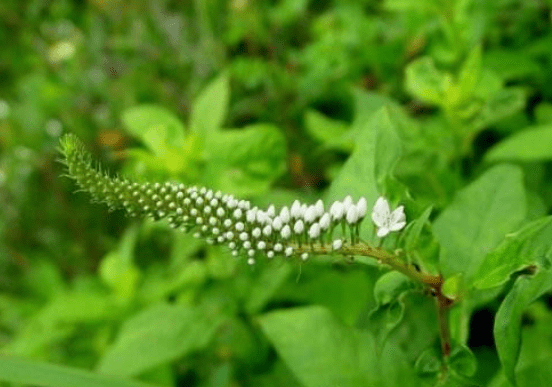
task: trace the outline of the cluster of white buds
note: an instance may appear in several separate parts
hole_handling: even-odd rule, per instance
[[[250,264],[254,264],[259,256],[264,256],[270,259],[279,255],[286,257],[299,257],[303,260],[307,259],[314,246],[323,246],[327,244],[335,251],[342,249],[346,243],[353,245],[360,241],[359,234],[360,222],[365,218],[367,211],[367,201],[363,196],[355,203],[350,195],[342,201],[335,201],[326,212],[323,202],[319,199],[314,205],[307,205],[296,200],[290,207],[284,207],[277,211],[273,205],[264,210],[254,206],[248,201],[238,199],[233,196],[194,186],[190,187],[176,183],[138,183],[118,178],[112,178],[90,166],[90,157],[75,137],[67,136],[62,143],[62,150],[65,154],[70,176],[76,180],[83,189],[91,193],[97,201],[106,202],[112,209],[123,208],[132,216],[149,216],[155,219],[167,219],[170,225],[185,232],[192,232],[195,237],[204,239],[210,244],[223,244],[229,247],[233,256],[246,255]],[[378,219],[386,230],[396,231],[398,227],[396,223],[392,223],[382,215]],[[337,238],[333,238],[334,230],[340,225],[341,235]],[[383,205],[378,200],[379,208]],[[350,235],[347,239],[347,228]]]

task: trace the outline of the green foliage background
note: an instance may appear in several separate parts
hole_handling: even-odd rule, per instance
[[[419,386],[434,385],[549,386],[552,351],[551,265],[552,151],[552,2],[548,0],[329,0],[89,1],[3,0],[0,5],[0,385],[81,386]],[[444,275],[447,294],[459,300],[449,316],[455,351],[446,361],[451,373],[443,378],[433,300],[408,280],[361,258],[352,264],[340,257],[316,257],[303,264],[280,260],[259,263],[252,269],[222,248],[208,246],[161,223],[132,220],[93,203],[67,179],[57,151],[61,134],[75,132],[110,171],[140,180],[173,181],[206,186],[245,198],[260,206],[289,204],[296,199],[308,202],[366,196],[371,205],[380,194],[405,206],[410,224],[398,240],[389,237],[384,246],[405,248],[408,259],[426,272]],[[368,219],[362,229],[364,239],[375,240]]]

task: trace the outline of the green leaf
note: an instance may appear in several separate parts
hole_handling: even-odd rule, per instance
[[[552,271],[548,268],[539,270],[534,276],[521,275],[517,278],[512,288],[502,303],[497,312],[494,324],[494,337],[499,357],[502,364],[504,373],[507,379],[515,385],[516,381],[515,370],[519,355],[520,349],[521,321],[524,310],[541,296],[552,289]]]
[[[401,237],[404,238],[404,250],[407,255],[409,262],[414,262],[419,265],[422,270],[428,272],[438,274],[438,245],[431,230],[432,226],[428,220],[434,207],[430,206],[416,219],[409,222]],[[424,233],[424,226],[426,230]]]
[[[467,347],[463,345],[458,344],[453,346],[450,355],[447,360],[450,369],[460,376],[465,377],[472,377],[475,373],[477,369],[477,361],[474,355],[471,350]]]
[[[526,213],[526,202],[521,170],[517,167],[509,165],[500,165],[489,170],[478,179],[458,193],[451,204],[441,213],[434,223],[433,231],[441,245],[440,266],[445,277],[464,272],[465,283],[469,287],[472,277],[478,270],[488,252],[492,250],[506,235],[514,229],[524,220]]]
[[[527,162],[535,162],[552,159],[552,124],[528,128],[513,135],[508,137],[491,148],[485,156],[485,160],[491,162],[506,160],[511,160]]]
[[[266,192],[274,180],[282,175],[286,168],[286,147],[285,140],[282,134],[276,127],[266,124],[258,124],[249,126],[243,129],[225,130],[218,133],[211,141],[211,154],[203,176],[203,183],[213,189],[221,189],[239,196],[257,195]]]
[[[430,346],[432,347],[427,348],[420,354],[416,360],[415,365],[415,369],[418,375],[426,377],[429,376],[434,376],[438,374],[441,370],[442,366],[442,361],[440,352],[434,346]]]
[[[386,184],[392,176],[392,172],[400,153],[400,143],[396,134],[394,125],[390,118],[388,109],[384,107],[377,111],[370,120],[365,123],[361,130],[357,131],[356,148],[344,165],[340,172],[331,185],[327,197],[327,201],[341,200],[348,195],[352,196],[354,200],[358,200],[363,195],[369,203],[375,203],[379,193],[386,194],[387,188]],[[361,229],[362,237],[366,239],[374,238],[367,226]]]
[[[463,64],[459,74],[458,84],[460,89],[460,95],[463,100],[469,100],[472,96],[478,85],[480,79],[482,66],[481,63],[481,46],[477,45],[471,50]]]
[[[162,107],[154,105],[141,105],[125,110],[122,115],[122,120],[126,128],[129,132],[137,137],[153,152],[159,156],[163,156],[169,146],[174,149],[184,146],[185,140],[185,130],[184,126],[178,117],[168,110]]]
[[[377,281],[374,287],[374,293],[377,304],[382,305],[391,303],[396,300],[399,296],[405,292],[415,288],[415,285],[409,277],[397,271],[390,271],[390,272],[383,274]]]
[[[550,359],[544,359],[533,363],[523,368],[516,372],[516,376],[518,385],[523,387],[527,386],[536,387],[549,387],[552,379],[552,367],[550,367]],[[490,387],[511,387],[510,381],[504,378],[505,377],[501,374],[490,383]]]
[[[400,324],[404,317],[405,313],[405,306],[403,300],[397,300],[382,305],[378,305],[375,309],[370,312],[368,319],[368,329],[373,333],[374,337],[376,350],[380,353],[384,346],[392,331]]]
[[[228,108],[230,95],[229,74],[225,71],[211,82],[200,94],[193,102],[193,107],[190,118],[190,130],[208,142],[221,127],[226,117]]]
[[[83,370],[64,366],[51,364],[23,359],[18,359],[4,356],[0,356],[0,381],[11,383],[37,386],[44,387],[144,387],[153,387],[153,385],[135,381],[121,379],[116,377],[98,374]]]
[[[412,62],[406,67],[405,82],[405,88],[411,95],[424,102],[434,105],[440,105],[444,102],[446,87],[450,80],[448,75],[442,72],[436,68],[432,57],[422,57]]]
[[[486,289],[503,285],[508,281],[512,273],[519,271],[531,265],[535,265],[550,266],[552,259],[552,246],[550,242],[552,239],[552,217],[546,217],[535,221],[527,225],[517,232],[507,235],[505,240],[495,249],[488,254],[473,279],[473,287],[477,289]]]
[[[490,97],[484,104],[471,123],[473,133],[486,127],[510,116],[522,110],[525,106],[525,91],[520,88],[513,87],[509,87],[503,89]]]
[[[374,341],[368,332],[362,332],[343,326],[326,309],[316,306],[273,312],[261,317],[259,322],[263,331],[275,347],[277,352],[302,384],[307,387],[334,386],[347,387],[382,386],[417,386],[420,382],[413,376],[413,370],[408,366],[397,348],[387,347],[379,358],[374,352]]]
[[[158,304],[142,312],[125,322],[113,346],[107,351],[99,362],[98,369],[102,373],[125,376],[137,375],[158,365],[169,362],[203,348],[207,346],[219,325],[220,320],[210,320],[198,310],[185,305]]]
[[[444,296],[448,297],[450,299],[455,300],[461,297],[463,293],[464,287],[463,275],[461,274],[456,274],[449,277],[445,280],[442,286],[441,290]]]
[[[310,135],[322,143],[325,147],[348,151],[352,148],[352,141],[346,137],[350,129],[349,125],[343,122],[331,119],[320,113],[314,110],[308,110],[305,115],[305,127]]]
[[[99,269],[101,279],[110,287],[111,287],[120,298],[124,300],[128,300],[133,297],[140,273],[139,269],[133,264],[134,247],[138,236],[138,228],[136,224],[126,230],[117,249],[107,254],[101,261]]]

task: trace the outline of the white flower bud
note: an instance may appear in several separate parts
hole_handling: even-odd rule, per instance
[[[294,232],[297,234],[299,234],[303,232],[304,230],[304,225],[303,221],[299,219],[300,220],[297,220],[294,226]]]
[[[228,246],[231,250],[234,250],[236,246],[236,243],[232,241],[232,242],[229,243]]]
[[[254,265],[256,261],[255,260],[255,259],[251,257],[251,258],[248,259],[247,263],[252,266],[253,265]],[[250,250],[250,252],[253,251],[253,253],[254,255],[254,251],[252,250]]]
[[[235,219],[239,219],[241,218],[243,214],[241,209],[237,208],[236,208],[233,213],[233,215]]]
[[[240,240],[244,241],[248,240],[249,236],[246,232],[241,232],[239,236]]]
[[[275,230],[279,230],[283,227],[283,223],[281,217],[279,216],[277,216],[273,219],[272,226]]]
[[[269,259],[274,257],[274,251],[271,251],[271,250],[266,253],[266,254]]]
[[[330,220],[330,216],[328,213],[324,213],[320,219],[319,223],[321,230],[326,230],[329,228],[331,219]]]
[[[332,219],[337,221],[341,220],[344,214],[344,207],[342,203],[338,201],[335,201],[332,205],[330,209],[330,212]]]
[[[235,229],[238,231],[243,231],[245,227],[243,223],[241,222],[237,222],[235,226]]]
[[[256,218],[257,209],[256,207],[252,209],[251,209],[246,212],[246,218],[247,222],[251,223],[255,222]]]
[[[290,212],[288,208],[286,206],[281,209],[280,214],[279,216],[283,223],[288,223],[290,220]]]
[[[274,246],[274,251],[279,252],[283,250],[283,245],[280,243],[276,243]]]
[[[286,225],[282,228],[281,233],[282,238],[287,239],[291,236],[291,230],[289,225]]]
[[[312,240],[313,239],[317,238],[320,234],[320,225],[317,223],[313,223],[315,224],[312,224],[309,230],[309,236]]]
[[[218,222],[217,218],[211,216],[209,219],[209,224],[213,226],[217,224]]]
[[[238,256],[238,251],[234,250],[233,249],[232,254],[235,258],[236,257]]]
[[[243,245],[244,249],[250,249],[251,247],[251,243],[250,241],[247,241],[243,242]]]
[[[266,243],[263,241],[259,241],[257,244],[257,248],[261,250],[264,250],[266,247]]]
[[[224,236],[220,235],[222,236],[220,236],[217,238],[217,242],[220,243],[224,242],[225,239]]]
[[[251,257],[253,257],[255,254],[255,250],[253,249],[249,249],[248,251],[248,255]]]
[[[275,207],[274,205],[270,205],[266,212],[266,214],[270,217],[274,217],[275,215]]]
[[[218,207],[216,211],[216,215],[219,217],[223,217],[225,214],[225,212],[223,208],[222,207]],[[214,198],[213,200],[215,200]]]
[[[343,203],[342,201],[345,210],[347,210],[344,212],[347,212],[350,206],[353,205],[353,201],[351,196],[349,195],[347,195],[343,201]]]
[[[231,227],[232,225],[232,220],[230,219],[225,219],[223,223],[223,225],[227,228]]]
[[[285,255],[289,257],[290,256],[291,256],[293,252],[293,248],[291,247],[287,247],[285,250]]]
[[[308,223],[313,223],[316,217],[316,210],[314,206],[309,206],[304,213],[304,220]]]
[[[202,197],[198,197],[196,200],[196,205],[200,206],[202,205],[204,201]]]
[[[226,237],[226,238],[230,240],[234,238],[234,233],[230,231],[228,231],[228,233],[227,231],[225,235]]]
[[[309,256],[309,254],[305,252],[306,253],[302,253],[301,255],[301,259],[303,260],[307,260]]]
[[[261,229],[257,227],[258,228],[253,229],[252,234],[253,237],[258,238],[261,236]]]
[[[266,225],[263,229],[263,234],[266,236],[270,236],[272,232],[272,227],[270,225]]]
[[[348,210],[347,212],[346,219],[349,224],[355,224],[358,220],[358,214],[356,206],[352,205],[351,205]]]
[[[332,249],[334,250],[338,250],[342,248],[343,243],[341,239],[337,239],[332,242]]]
[[[317,217],[321,217],[323,215],[324,211],[324,205],[322,200],[320,199],[316,202],[315,207],[315,212]]]
[[[365,197],[361,197],[357,203],[356,207],[357,209],[358,214],[358,218],[360,219],[364,218],[367,212],[367,201]]]
[[[291,217],[296,219],[300,217],[301,215],[301,205],[299,201],[297,200],[295,200],[292,205],[290,211],[290,213]]]

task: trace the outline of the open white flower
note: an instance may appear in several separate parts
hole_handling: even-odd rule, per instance
[[[377,232],[377,236],[381,238],[387,235],[392,231],[398,231],[405,227],[406,223],[406,219],[404,211],[404,206],[400,206],[391,212],[388,201],[383,197],[379,197],[374,206],[371,216],[374,223],[378,228]]]

